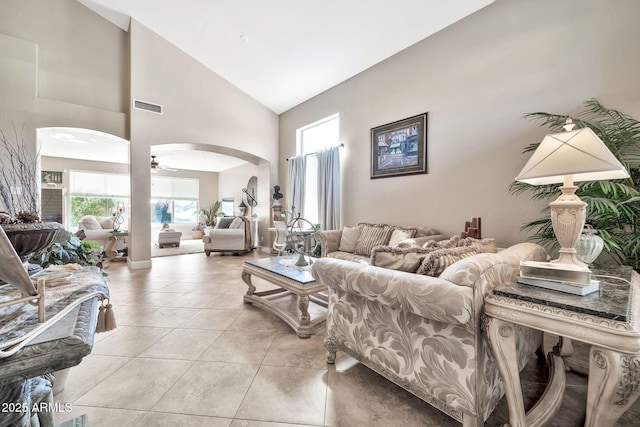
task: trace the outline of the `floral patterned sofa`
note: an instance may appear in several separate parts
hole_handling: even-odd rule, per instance
[[[547,254],[541,246],[531,243],[521,243],[494,253],[481,253],[458,246],[447,250],[434,248],[450,254],[432,258],[427,248],[375,249],[380,255],[398,255],[402,262],[390,263],[404,271],[327,257],[318,259],[312,266],[312,276],[329,287],[326,347],[328,351],[327,362],[334,363],[337,349],[343,351],[378,373],[462,423],[466,427],[483,425],[504,393],[499,373],[493,361],[481,326],[484,298],[493,288],[517,275],[520,260],[547,260]],[[521,370],[541,342],[540,332],[520,327],[518,331],[519,363]],[[416,266],[415,255],[425,252],[419,268],[423,274],[408,271]],[[434,258],[448,259],[448,263],[434,262]]]

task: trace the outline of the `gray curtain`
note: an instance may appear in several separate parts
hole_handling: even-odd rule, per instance
[[[318,163],[318,200],[320,229],[325,230],[340,229],[340,168],[339,147],[335,146],[317,152],[316,156]]]
[[[293,218],[289,218],[288,220],[294,219],[297,215],[302,213],[304,197],[306,165],[306,159],[304,155],[289,158],[288,163],[289,187],[290,200],[289,200],[291,211]]]

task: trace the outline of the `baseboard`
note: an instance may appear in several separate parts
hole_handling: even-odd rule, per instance
[[[132,262],[130,258],[127,258],[127,262],[129,269],[133,270],[142,269],[147,269],[152,268],[152,263],[151,259],[143,261],[133,261]]]

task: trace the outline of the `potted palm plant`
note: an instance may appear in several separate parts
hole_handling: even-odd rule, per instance
[[[201,238],[204,233],[204,230],[208,227],[214,227],[217,221],[218,214],[220,210],[221,206],[221,202],[216,200],[213,204],[206,208],[201,209],[195,212],[199,219],[199,225],[197,229]],[[196,231],[192,229],[194,235]]]
[[[640,270],[640,122],[632,117],[613,109],[606,108],[595,99],[590,99],[584,103],[585,109],[572,118],[577,127],[590,127],[601,139],[615,156],[628,170],[630,178],[622,180],[596,181],[576,183],[579,188],[576,192],[582,200],[587,203],[586,222],[596,229],[604,242],[604,248],[618,264],[632,266],[636,271]],[[533,232],[532,238],[544,245],[553,252],[557,247],[547,205],[539,218],[525,223],[521,229]],[[515,194],[530,192],[534,200],[545,200],[556,199],[558,192],[558,184],[535,186],[514,181],[509,188],[510,193]],[[547,126],[554,132],[560,132],[568,115],[553,114],[542,112],[526,114],[526,118],[541,122],[541,126]],[[524,149],[524,153],[534,152],[538,144],[532,144]]]

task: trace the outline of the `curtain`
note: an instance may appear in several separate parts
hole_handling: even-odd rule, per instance
[[[319,221],[321,230],[331,230],[340,228],[340,168],[339,147],[335,146],[317,152],[316,155],[318,163],[318,193]]]
[[[288,220],[295,218],[298,214],[302,214],[304,195],[305,183],[306,163],[306,159],[304,155],[289,158],[288,162],[289,182],[289,193],[291,196],[290,201],[292,218]]]

